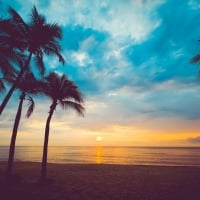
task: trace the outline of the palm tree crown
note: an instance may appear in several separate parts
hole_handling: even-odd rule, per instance
[[[18,66],[23,66],[26,59],[26,57],[23,53],[22,51],[25,46],[20,42],[17,36],[17,32],[15,26],[11,20],[9,19],[0,19],[0,73],[3,78],[6,76],[10,76],[15,71],[15,67]]]
[[[77,112],[77,113],[82,115],[84,110],[83,106],[81,104],[83,103],[83,99],[82,95],[78,89],[78,88],[72,81],[68,80],[66,75],[59,76],[59,75],[53,72],[49,76],[45,78],[46,82],[46,87],[44,91],[45,95],[46,95],[51,98],[54,103],[58,104],[63,108],[71,107],[75,109]]]
[[[22,44],[26,44],[26,50],[35,55],[35,58],[37,63],[40,68],[41,71],[44,72],[43,55],[44,53],[48,55],[54,54],[58,57],[60,62],[64,63],[64,59],[60,53],[61,49],[61,47],[59,43],[59,41],[62,37],[62,32],[60,28],[56,23],[52,24],[46,23],[46,21],[44,17],[38,13],[36,7],[33,7],[31,15],[30,23],[26,24],[19,14],[12,8],[10,6],[9,11],[10,15],[11,13],[11,18],[12,22],[16,25],[18,30],[17,29],[18,34],[21,39],[22,40],[20,40]]]
[[[26,24],[19,14],[12,8],[10,6],[9,11],[11,17],[8,21],[8,27],[4,31],[5,35],[10,34],[12,38],[18,38],[15,40],[19,47],[19,50],[23,50],[27,58],[15,82],[4,99],[0,107],[0,114],[1,114],[20,80],[25,72],[29,69],[29,65],[31,61],[32,55],[36,55],[35,56],[36,65],[41,73],[44,74],[45,69],[43,61],[43,54],[51,55],[55,55],[60,59],[58,60],[64,64],[64,59],[60,53],[61,49],[59,42],[62,36],[60,27],[56,24],[48,24],[43,16],[38,14],[36,7],[33,7],[31,17],[30,23]],[[6,41],[4,37],[4,43]],[[1,45],[1,40],[0,43]]]

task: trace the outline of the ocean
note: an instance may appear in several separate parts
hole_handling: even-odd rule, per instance
[[[84,147],[72,146],[68,147],[60,146],[50,146],[48,153],[48,163],[82,163],[105,164],[115,164],[138,165],[147,165],[182,166],[200,166],[200,147],[105,147],[101,146],[95,147]],[[15,152],[15,161],[28,161],[41,162],[42,154],[42,147],[35,146],[31,147],[25,146],[17,146]],[[7,161],[9,149],[9,147],[5,146],[0,146],[0,161]]]

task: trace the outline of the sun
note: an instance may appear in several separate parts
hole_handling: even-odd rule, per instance
[[[103,140],[102,136],[97,136],[96,139],[97,142],[101,142]]]

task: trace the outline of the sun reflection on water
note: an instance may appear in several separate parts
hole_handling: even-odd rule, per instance
[[[96,149],[96,154],[95,161],[98,165],[99,164],[103,163],[103,158],[102,151],[102,147],[101,146],[97,146]]]
[[[200,166],[200,160],[198,159],[200,156],[200,148],[193,148],[187,147],[183,148],[169,147],[106,147],[99,144],[98,146],[94,147],[73,147],[75,146],[67,147],[54,147],[50,146],[48,150],[48,163],[87,163],[106,164],[110,164],[147,165],[171,165]],[[30,161],[41,162],[42,156],[42,147],[33,147],[17,146],[15,154],[15,161]],[[8,156],[9,151],[9,147],[0,147],[0,161],[6,161]]]

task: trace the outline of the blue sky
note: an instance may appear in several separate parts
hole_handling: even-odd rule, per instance
[[[45,16],[48,22],[56,22],[62,27],[63,33],[62,45],[63,49],[62,53],[66,60],[66,64],[63,68],[54,57],[45,57],[45,63],[47,70],[54,70],[59,73],[67,73],[69,78],[77,84],[84,95],[86,112],[84,118],[79,117],[71,111],[63,111],[58,108],[52,121],[50,145],[96,145],[96,136],[102,136],[102,145],[183,145],[199,145],[200,99],[200,81],[198,77],[199,65],[191,65],[189,62],[192,57],[200,52],[200,30],[198,24],[200,17],[200,2],[196,0],[102,0],[42,0],[25,0],[6,1],[0,0],[2,16],[6,13],[6,5],[10,5],[20,13],[27,22],[32,6],[36,6],[39,12]],[[22,118],[17,144],[42,145],[44,127],[50,103],[45,97],[37,97],[35,112],[29,120]],[[3,129],[0,139],[0,144],[8,144],[17,103],[18,94],[16,93],[8,106],[6,111],[1,117],[1,122]]]

